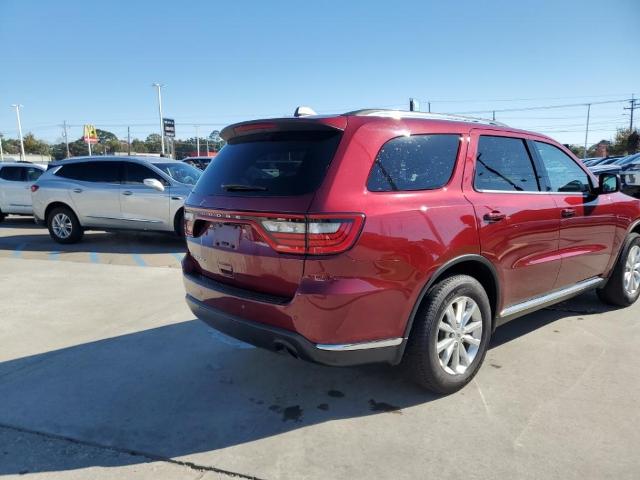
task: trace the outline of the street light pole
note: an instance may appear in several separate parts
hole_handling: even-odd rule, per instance
[[[16,112],[17,120],[18,131],[20,140],[21,150],[21,160],[24,161],[25,159],[25,153],[24,146],[22,129],[21,125],[20,110],[23,106],[20,104],[12,104],[12,107],[15,108]]]
[[[71,157],[70,153],[68,137],[67,125],[66,120],[64,121],[63,122],[64,135],[66,146],[66,158],[70,158]]]
[[[586,121],[585,138],[584,150],[583,159],[587,159],[587,152],[588,136],[589,128],[590,114],[590,110],[591,104],[587,104],[587,117]]]
[[[155,82],[152,86],[156,87],[157,91],[158,104],[159,112],[159,121],[161,141],[161,151],[163,157],[165,154],[164,130],[163,123],[162,102],[161,89],[163,85]]]
[[[200,155],[200,147],[199,130],[199,126],[197,125],[195,125],[196,136],[197,154],[198,158]]]

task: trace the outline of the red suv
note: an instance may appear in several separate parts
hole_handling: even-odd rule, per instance
[[[610,304],[629,307],[640,296],[640,202],[619,192],[619,178],[609,173],[596,179],[566,148],[545,136],[509,128],[498,123],[461,117],[380,110],[363,110],[340,115],[250,121],[229,126],[220,134],[228,142],[187,199],[184,218],[188,248],[183,267],[188,303],[195,315],[220,331],[261,347],[328,365],[350,365],[373,362],[403,363],[422,386],[442,394],[456,391],[470,381],[482,363],[494,329],[505,322],[594,288]]]

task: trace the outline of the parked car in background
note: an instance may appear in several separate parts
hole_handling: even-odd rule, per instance
[[[374,362],[403,363],[419,384],[438,393],[452,393],[467,384],[479,370],[496,326],[594,288],[603,301],[620,306],[631,306],[640,296],[640,201],[619,192],[619,178],[608,173],[595,178],[570,151],[546,136],[514,129],[494,122],[452,116],[381,110],[363,110],[340,115],[260,120],[231,125],[221,132],[227,144],[217,157],[215,167],[206,170],[185,204],[185,229],[188,251],[182,263],[187,303],[197,317],[225,333],[261,347],[328,365],[350,365]]]
[[[203,171],[210,163],[214,157],[186,157],[181,161],[193,166]]]
[[[168,231],[181,235],[183,230],[183,202],[201,175],[201,171],[191,166],[178,161],[155,157],[117,157],[101,156],[76,158],[54,163],[31,188],[36,219],[45,222],[53,239],[60,243],[73,243],[80,240],[87,229],[110,230],[114,229]]]
[[[595,174],[608,172],[613,173],[617,173],[619,170],[617,163],[625,157],[622,156],[611,156],[606,158],[602,160],[591,164],[587,167]]]
[[[4,219],[6,215],[10,214],[19,215],[33,215],[32,201],[30,187],[42,174],[46,169],[42,166],[25,162],[4,162],[0,164],[0,222]]]
[[[582,159],[583,164],[588,167],[593,166],[606,159],[606,157],[590,157],[588,158]]]

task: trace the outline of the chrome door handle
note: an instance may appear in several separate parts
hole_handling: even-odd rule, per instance
[[[132,195],[132,192],[130,191],[125,191],[121,193],[124,194],[122,195],[128,196]]]
[[[566,208],[561,211],[562,218],[570,218],[575,216],[576,214],[575,210],[571,208]]]
[[[495,223],[504,220],[506,217],[506,215],[498,211],[493,211],[484,215],[484,220],[489,223]]]
[[[83,189],[79,188],[74,188],[73,191],[75,193],[82,193],[83,191]]]

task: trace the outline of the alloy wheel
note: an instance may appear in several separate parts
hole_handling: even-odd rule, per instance
[[[623,284],[625,290],[628,295],[633,296],[637,293],[640,288],[640,246],[634,244],[629,251],[625,266]]]
[[[72,222],[69,216],[64,213],[57,213],[52,220],[52,229],[54,233],[58,238],[65,239],[71,235],[73,227]]]
[[[436,350],[440,365],[445,372],[451,375],[460,375],[464,374],[477,356],[482,339],[482,331],[483,327],[481,311],[474,300],[466,296],[461,296],[452,300],[445,309],[439,322],[436,340]]]

